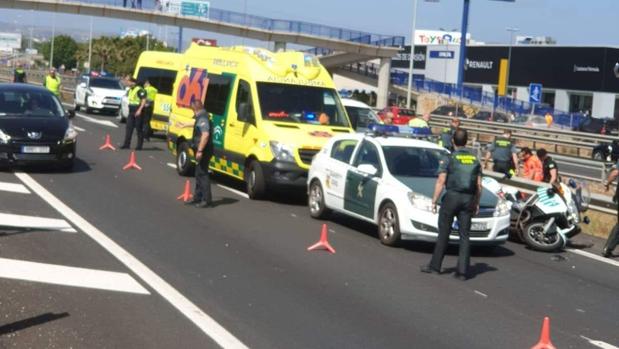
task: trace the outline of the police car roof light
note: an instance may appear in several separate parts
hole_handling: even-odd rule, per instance
[[[388,136],[404,137],[415,138],[427,138],[433,136],[431,130],[425,127],[421,128],[404,126],[389,125],[375,124],[370,124],[368,127],[368,133],[373,135]]]

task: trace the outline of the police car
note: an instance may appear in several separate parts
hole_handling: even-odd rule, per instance
[[[438,234],[438,214],[433,214],[431,200],[438,175],[439,161],[449,153],[436,144],[420,138],[419,129],[380,125],[371,125],[372,133],[339,135],[331,139],[313,159],[308,176],[309,211],[313,218],[325,218],[331,210],[376,224],[381,242],[387,245],[395,245],[401,240],[411,240],[436,241]],[[470,238],[472,244],[495,245],[503,243],[508,239],[511,205],[484,187],[481,198],[479,214],[472,220]],[[457,219],[452,224],[451,242],[458,242]]]

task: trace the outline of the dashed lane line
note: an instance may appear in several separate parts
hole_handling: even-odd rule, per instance
[[[585,336],[581,335],[580,337],[585,340],[589,342],[590,344],[595,346],[599,348],[606,349],[619,349],[619,347],[613,345],[599,340],[596,340],[588,338]]]
[[[172,168],[176,169],[176,165],[173,163],[166,163],[167,166]]]
[[[21,229],[32,229],[49,230],[73,233],[77,232],[68,222],[62,219],[43,218],[39,217],[23,215],[0,213],[0,227],[16,228]]]
[[[9,192],[24,194],[30,194],[30,192],[24,185],[17,183],[0,182],[0,191],[4,191]]]
[[[243,192],[226,186],[219,184],[217,184],[217,186],[223,189],[231,192],[247,199],[249,199],[249,195]]]
[[[597,255],[586,251],[575,249],[565,249],[569,252],[583,256],[592,259],[608,264],[618,267],[619,267],[619,262],[611,259],[600,256]]]
[[[104,120],[100,120],[86,115],[80,113],[76,113],[76,116],[80,118],[85,120],[85,121],[110,127],[117,128],[119,127],[111,121]]]
[[[0,258],[0,277],[5,278],[67,286],[98,289],[103,290],[149,295],[150,293],[128,274],[124,273],[106,271],[65,266],[34,262]]]
[[[224,348],[246,348],[248,347],[169,284],[140,261],[94,226],[57,198],[27,174],[19,172],[14,174],[26,185],[77,227],[104,248],[126,266],[145,283],[159,294],[204,332],[208,336]]]
[[[78,131],[81,132],[85,132],[86,130],[86,129],[73,125],[73,128]]]

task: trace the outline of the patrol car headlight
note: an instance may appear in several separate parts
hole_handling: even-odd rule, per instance
[[[275,141],[270,141],[270,147],[273,155],[276,159],[280,161],[291,162],[295,162],[293,152],[291,147],[285,144]]]
[[[494,212],[493,215],[495,217],[501,217],[509,214],[511,210],[512,203],[510,201],[503,199],[499,199]]]
[[[11,139],[11,136],[3,132],[4,131],[0,129],[0,144],[8,144]]]
[[[63,140],[66,143],[70,143],[75,141],[77,137],[78,134],[74,127],[71,125],[70,124],[65,133]]]
[[[412,192],[409,192],[408,195],[409,200],[414,207],[421,210],[429,212],[432,212],[432,201],[429,197]]]

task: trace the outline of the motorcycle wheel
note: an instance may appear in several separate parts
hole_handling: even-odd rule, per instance
[[[553,252],[558,250],[563,247],[565,242],[563,237],[557,230],[556,226],[551,227],[551,232],[545,235],[544,232],[545,221],[537,220],[527,224],[522,232],[522,237],[525,243],[534,250],[545,252]]]

